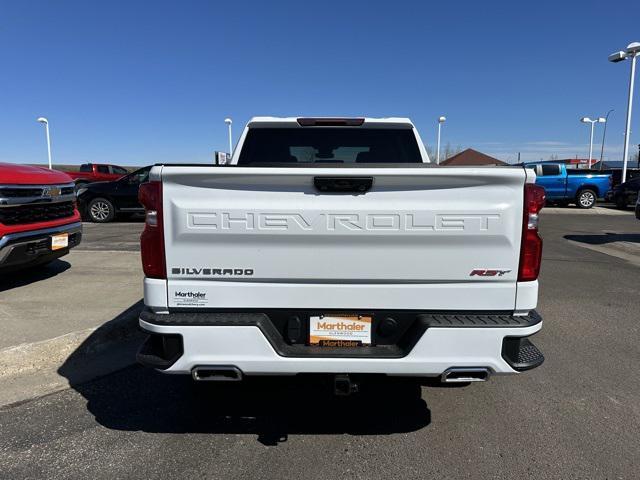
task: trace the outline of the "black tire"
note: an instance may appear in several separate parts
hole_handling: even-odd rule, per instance
[[[623,210],[627,208],[627,203],[624,197],[619,197],[615,199],[615,203],[617,208]]]
[[[597,196],[596,192],[590,189],[584,189],[579,191],[576,197],[576,203],[577,207],[583,209],[587,209],[591,208],[595,205],[597,200]]]
[[[107,223],[112,221],[115,217],[115,209],[112,203],[108,200],[104,198],[99,197],[91,200],[87,205],[86,214],[90,221],[97,223]]]

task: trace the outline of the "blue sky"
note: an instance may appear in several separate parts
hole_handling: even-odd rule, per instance
[[[413,119],[427,145],[434,144],[437,116],[444,114],[449,118],[443,130],[443,143],[471,147],[512,162],[520,151],[524,160],[588,155],[588,127],[578,122],[579,117],[603,115],[612,107],[605,157],[621,159],[629,63],[608,64],[608,54],[640,39],[640,2],[591,1],[521,2],[324,1],[320,2],[248,1],[12,1],[1,2],[0,13],[0,162],[46,163],[44,132],[35,119],[42,114],[50,119],[54,162],[74,164],[89,161],[136,165],[167,161],[210,162],[213,150],[224,150],[227,143],[224,117],[233,117],[235,140],[245,122],[254,115],[408,116]],[[640,143],[640,88],[638,84],[634,120],[633,145]]]

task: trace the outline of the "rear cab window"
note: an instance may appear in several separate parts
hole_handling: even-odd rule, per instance
[[[240,153],[238,166],[267,166],[271,164],[307,165],[318,164],[325,166],[340,165],[400,163],[410,164],[423,163],[416,137],[412,129],[404,128],[329,127],[268,127],[249,129]]]
[[[555,176],[560,175],[561,171],[560,166],[558,165],[541,165],[540,168],[540,175],[543,176]]]
[[[115,166],[110,166],[110,168],[113,174],[125,175],[129,172],[127,170],[121,167]]]

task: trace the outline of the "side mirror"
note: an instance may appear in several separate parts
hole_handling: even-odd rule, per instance
[[[229,153],[216,151],[214,153],[214,164],[217,165],[225,165],[229,164],[231,157]]]

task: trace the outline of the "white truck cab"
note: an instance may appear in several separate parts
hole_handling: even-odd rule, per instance
[[[513,374],[541,365],[544,356],[528,339],[543,326],[536,309],[542,243],[537,230],[538,214],[544,204],[544,190],[534,184],[536,174],[521,167],[441,167],[431,164],[418,133],[408,118],[253,118],[244,130],[229,165],[156,165],[139,193],[148,215],[141,241],[146,307],[140,318],[140,326],[149,336],[137,356],[140,362],[167,373],[190,374],[196,380],[240,380],[246,375],[289,375],[301,373],[376,374],[441,378],[445,382],[483,381],[493,374]]]

